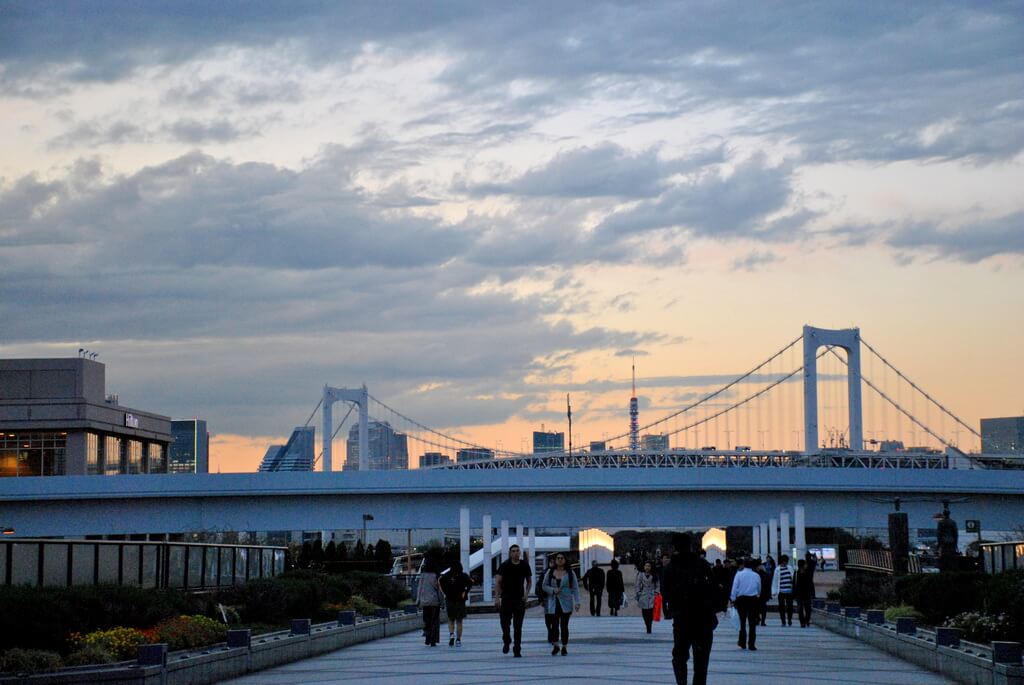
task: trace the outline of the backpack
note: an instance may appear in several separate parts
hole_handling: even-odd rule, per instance
[[[542,576],[539,582],[536,583],[535,588],[535,595],[541,603],[546,603],[548,594],[544,589],[544,584],[546,581],[549,571],[546,570]]]

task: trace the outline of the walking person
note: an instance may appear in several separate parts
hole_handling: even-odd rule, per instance
[[[436,646],[440,638],[440,608],[442,592],[439,581],[439,572],[440,561],[436,555],[432,554],[426,558],[420,577],[418,589],[417,604],[423,611],[424,634],[426,646]]]
[[[622,573],[619,567],[619,563],[616,559],[612,559],[610,569],[606,575],[606,582],[610,615],[614,616],[618,616],[619,609],[621,608],[624,595],[624,583]]]
[[[507,654],[512,644],[514,657],[521,657],[522,629],[531,576],[530,565],[521,559],[521,551],[519,545],[512,545],[509,549],[509,558],[500,565],[495,573],[494,605],[498,609],[502,634],[503,646],[502,653]]]
[[[733,582],[730,599],[739,616],[739,630],[738,647],[756,652],[756,629],[759,621],[761,602],[761,576],[754,570],[757,564],[756,560],[749,558],[745,560],[743,568],[737,572]]]
[[[463,634],[463,623],[467,613],[467,604],[469,592],[473,584],[471,577],[464,571],[461,562],[456,560],[449,569],[440,577],[440,587],[444,595],[446,604],[449,630],[449,647],[461,647],[461,638]]]
[[[544,583],[548,598],[547,614],[553,617],[549,627],[548,640],[552,647],[552,655],[567,655],[567,646],[569,639],[569,621],[574,610],[579,610],[580,604],[579,584],[576,575],[568,565],[565,554],[559,553],[555,556],[555,567],[546,574]],[[559,649],[559,637],[561,645]]]
[[[771,598],[772,576],[763,563],[759,563],[755,569],[756,573],[760,576],[761,582],[760,604],[759,611],[759,624],[766,627],[767,608],[768,602]]]
[[[772,594],[777,598],[781,622],[783,626],[791,626],[794,606],[795,571],[789,564],[789,555],[782,554],[772,580]]]
[[[655,600],[659,588],[657,577],[653,572],[653,565],[650,561],[646,561],[643,566],[643,571],[637,575],[635,589],[636,599],[642,614],[647,634],[652,633],[653,612]]]
[[[588,592],[590,599],[590,616],[600,616],[602,600],[606,579],[606,575],[604,570],[600,568],[598,561],[594,560],[590,568],[584,575],[582,579],[582,585]]]
[[[808,570],[808,566],[805,559],[800,559],[797,566],[795,588],[795,595],[799,620],[801,627],[809,627],[811,618],[812,601],[814,597],[814,591],[813,576]]]
[[[544,615],[545,625],[549,641],[550,643],[552,630],[558,628],[556,623],[554,629],[552,624],[556,619],[553,614],[549,613],[548,594],[546,587],[547,578],[550,573],[555,567],[555,555],[549,555],[547,561],[547,569],[543,572],[542,576],[535,585],[535,594],[540,603],[540,605],[544,610]]]
[[[692,649],[693,656],[693,685],[706,685],[708,666],[714,631],[718,624],[716,613],[719,589],[709,564],[693,552],[691,535],[682,533],[673,535],[673,541],[676,551],[665,569],[662,592],[672,608],[673,628],[673,669],[677,685],[687,685],[687,663]]]
[[[663,590],[665,583],[666,574],[671,563],[671,554],[667,551],[663,551],[661,558],[661,562],[656,570],[661,596],[662,594],[662,615],[665,620],[672,619],[672,610],[671,605]]]

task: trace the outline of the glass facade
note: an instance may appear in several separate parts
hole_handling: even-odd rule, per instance
[[[0,432],[0,476],[43,476],[62,475],[65,471],[65,461],[67,437],[67,432],[50,431],[52,432]]]
[[[164,450],[163,446],[157,443],[151,443],[148,445],[147,466],[146,473],[167,473],[167,469],[164,456]]]
[[[99,442],[99,437],[94,433],[86,433],[85,438],[86,475],[99,475],[101,472]]]
[[[208,473],[209,455],[209,438],[206,421],[197,419],[172,421],[172,441],[170,449],[168,472],[173,473]]]
[[[116,475],[123,473],[122,468],[122,456],[121,452],[122,446],[122,442],[120,438],[109,435],[104,438],[103,461],[103,473],[106,475]]]

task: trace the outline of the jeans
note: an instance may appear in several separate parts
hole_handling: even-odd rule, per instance
[[[548,628],[548,642],[554,644],[560,641],[563,646],[568,644],[569,638],[569,622],[572,612],[565,613],[560,606],[556,603],[556,612],[553,614],[545,614],[545,621]]]
[[[756,629],[763,604],[759,597],[753,596],[739,596],[734,602],[739,618],[740,623],[738,645],[744,648],[754,648],[756,644]]]
[[[515,652],[519,652],[521,648],[523,623],[525,612],[525,602],[521,599],[502,599],[499,615],[503,641],[504,645],[513,644]],[[510,623],[514,636],[510,635]]]
[[[425,643],[434,645],[438,644],[440,637],[440,606],[423,606],[423,615]]]
[[[792,619],[794,611],[794,598],[792,593],[780,593],[778,596],[778,602],[780,618],[783,625],[792,625]]]
[[[601,601],[603,593],[603,588],[591,588],[589,592],[590,598],[590,614],[593,616],[601,616]]]
[[[713,629],[701,629],[685,625],[681,620],[676,620],[673,625],[673,634],[674,642],[672,662],[677,685],[687,685],[687,662],[689,658],[691,648],[693,653],[693,685],[706,685],[708,667],[713,638]]]

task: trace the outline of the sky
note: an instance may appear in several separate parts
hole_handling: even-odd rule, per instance
[[[369,386],[371,394],[425,424],[478,443],[519,450],[532,429],[563,426],[566,391],[573,395],[575,436],[584,441],[626,431],[631,358],[637,359],[642,420],[682,407],[694,394],[747,370],[798,336],[802,325],[861,328],[864,339],[966,421],[1024,413],[1024,59],[1024,6],[1017,2],[787,3],[669,2],[622,3],[46,2],[1,0],[0,28],[0,357],[73,356],[81,346],[100,352],[109,387],[127,406],[210,422],[213,470],[253,471],[267,446],[307,420],[324,386]]]

